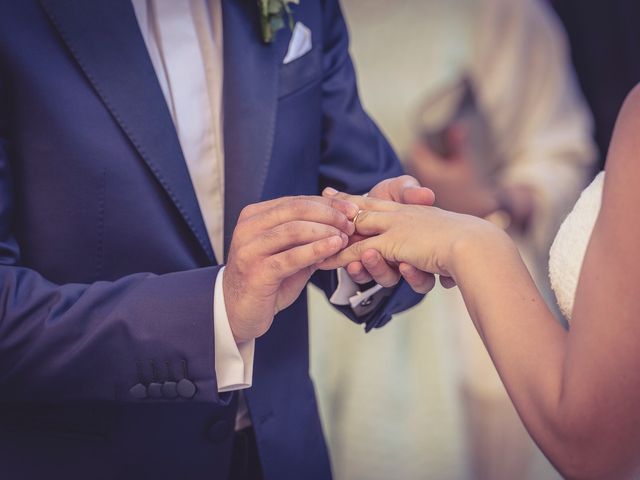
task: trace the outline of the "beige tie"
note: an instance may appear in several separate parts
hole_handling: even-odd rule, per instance
[[[172,99],[171,109],[175,126],[199,201],[205,224],[217,259],[223,263],[223,222],[224,200],[222,156],[214,134],[219,115],[212,113],[217,102],[212,102],[214,67],[214,54],[209,13],[204,2],[183,0],[155,0],[154,4],[157,14],[159,35],[157,40],[161,45],[165,70]],[[185,28],[185,24],[192,24],[195,28]],[[180,89],[171,87],[180,84]]]

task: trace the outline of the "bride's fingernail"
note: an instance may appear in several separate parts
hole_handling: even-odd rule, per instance
[[[327,187],[323,190],[323,194],[330,195],[328,196],[333,196],[337,194],[338,192],[337,190],[331,187]]]
[[[343,242],[343,247],[346,247],[348,243],[349,239],[349,237],[344,233],[342,233],[340,234]]]

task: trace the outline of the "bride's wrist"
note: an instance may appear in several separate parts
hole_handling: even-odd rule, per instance
[[[451,243],[449,259],[447,270],[459,285],[463,280],[465,270],[476,267],[486,268],[492,266],[492,259],[500,257],[502,253],[510,251],[518,252],[507,232],[490,222],[478,219],[478,223],[465,230],[456,240]]]

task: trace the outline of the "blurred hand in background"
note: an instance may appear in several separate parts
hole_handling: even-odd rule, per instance
[[[504,228],[508,227],[524,234],[528,228],[535,206],[535,195],[533,189],[526,185],[511,185],[503,188],[492,178],[486,168],[483,168],[466,126],[461,124],[453,124],[441,133],[440,152],[431,146],[427,136],[420,137],[414,143],[405,162],[408,172],[415,176],[421,184],[428,186],[436,193],[436,206],[448,210],[473,215],[494,221]]]

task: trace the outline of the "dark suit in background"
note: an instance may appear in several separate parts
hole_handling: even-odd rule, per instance
[[[553,0],[552,3],[564,24],[567,31],[572,49],[572,58],[582,88],[594,115],[596,128],[595,137],[602,155],[600,169],[604,166],[605,157],[618,113],[627,94],[640,80],[640,2],[633,0]]]

